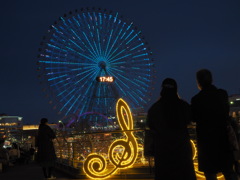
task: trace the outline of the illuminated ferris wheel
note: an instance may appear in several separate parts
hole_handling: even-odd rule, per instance
[[[106,118],[115,115],[115,103],[118,98],[124,98],[129,104],[132,109],[144,108],[150,99],[151,92],[154,73],[153,61],[151,58],[151,53],[141,33],[133,24],[123,20],[118,13],[113,13],[106,10],[96,9],[83,9],[70,12],[57,20],[49,29],[44,37],[39,50],[38,68],[40,72],[40,79],[44,81],[46,86],[45,90],[50,93],[53,98],[50,102],[55,104],[55,108],[66,116],[74,114],[83,119],[88,119],[89,125],[100,125],[105,126]]]

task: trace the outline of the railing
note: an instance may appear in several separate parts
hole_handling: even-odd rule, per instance
[[[115,131],[110,131],[87,133],[75,133],[59,130],[57,134],[57,139],[55,142],[55,148],[58,159],[58,164],[62,170],[78,178],[104,178],[111,175],[111,179],[117,178],[122,179],[130,179],[134,178],[143,179],[148,179],[153,178],[154,164],[154,159],[150,158],[144,157],[144,151],[143,147],[144,141],[145,131],[140,129],[135,130]],[[193,162],[195,167],[196,175],[199,177],[204,178],[204,174],[198,170],[195,136],[195,127],[190,125],[189,130],[193,151]],[[137,151],[133,146],[134,142],[130,142],[129,137],[129,132],[135,138]],[[126,158],[130,158],[134,159],[130,165],[125,167],[124,165]],[[218,179],[223,179],[222,174],[218,174]],[[136,152],[136,157],[128,154],[132,152],[134,155]]]
[[[125,131],[115,131],[87,133],[83,133],[73,134],[66,131],[58,131],[57,135],[57,139],[55,142],[55,146],[56,154],[58,159],[58,163],[78,169],[80,174],[87,174],[82,171],[84,163],[87,158],[90,154],[95,154],[99,155],[105,159],[106,163],[106,169],[114,169],[114,166],[119,162],[119,169],[125,169],[120,163],[125,164],[119,161],[123,160],[116,160],[115,164],[111,159],[110,161],[111,156],[115,156],[112,158],[122,158],[128,154],[130,158],[134,159],[133,155],[129,155],[129,153],[137,153],[132,165],[130,163],[131,168],[142,168],[141,172],[143,173],[142,169],[146,168],[149,175],[149,165],[153,166],[153,159],[144,157],[143,147],[144,139],[144,130],[127,130]],[[132,146],[133,142],[129,142],[128,143],[129,139],[128,135],[130,132],[136,140],[136,149],[134,150]],[[127,147],[120,143],[117,142],[122,141],[130,144],[130,150],[127,150]],[[115,141],[115,147],[112,147],[112,145]],[[111,148],[113,152],[109,153]],[[127,153],[124,151],[128,151]],[[113,173],[116,174],[116,172]]]

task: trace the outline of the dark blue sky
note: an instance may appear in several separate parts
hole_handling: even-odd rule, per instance
[[[51,105],[48,104],[49,99],[45,97],[37,76],[36,66],[38,51],[42,37],[45,33],[50,25],[60,16],[72,10],[79,9],[83,7],[99,7],[118,12],[126,18],[134,22],[134,25],[141,29],[148,42],[152,50],[156,68],[157,74],[155,89],[152,99],[149,105],[157,99],[159,94],[161,81],[167,77],[173,77],[178,83],[180,96],[189,102],[192,96],[198,92],[195,79],[195,73],[198,69],[207,68],[213,72],[214,82],[217,86],[226,89],[229,94],[233,94],[240,93],[240,0],[203,0],[199,1],[187,0],[170,0],[166,1],[154,0],[43,0],[39,1],[21,0],[12,0],[1,2],[0,30],[1,34],[0,49],[1,58],[0,79],[1,83],[0,90],[0,113],[6,113],[10,115],[22,116],[24,123],[38,123],[41,117],[46,117],[50,119],[50,122],[57,122],[61,117],[56,114]]]

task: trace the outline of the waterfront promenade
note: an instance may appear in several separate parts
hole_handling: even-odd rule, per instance
[[[28,164],[15,165],[8,168],[6,172],[0,173],[0,180],[43,180],[43,174],[40,167],[36,164],[36,163],[32,162]],[[78,180],[74,178],[66,174],[59,171],[55,171],[56,180],[69,180],[73,179]],[[198,178],[198,180],[203,180],[206,178]],[[113,179],[116,180],[122,180],[126,178],[121,178],[123,179]],[[152,179],[143,179],[146,180],[154,180]],[[224,180],[224,178],[221,178],[221,180]],[[136,179],[130,179],[133,180],[138,180]],[[79,180],[81,179],[77,179]],[[81,180],[83,180],[82,178]]]

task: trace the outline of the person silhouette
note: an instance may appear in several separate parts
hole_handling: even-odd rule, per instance
[[[48,179],[56,179],[52,175],[53,170],[55,165],[56,157],[54,146],[52,140],[56,138],[56,136],[54,132],[48,125],[48,119],[46,118],[42,118],[39,126],[37,140],[36,144],[37,148],[37,152],[36,159],[42,167],[43,171],[44,177]]]
[[[175,80],[170,78],[166,78],[162,83],[162,87],[160,95],[160,99],[152,105],[148,112],[147,119],[147,125],[150,130],[154,132],[154,150],[155,172],[155,180],[175,180],[179,179],[188,180],[196,180],[196,177],[193,165],[192,156],[192,150],[189,136],[187,126],[190,121],[190,105],[186,102],[182,100],[178,97],[177,90],[177,84]]]
[[[217,173],[222,172],[224,175],[226,180],[237,180],[237,176],[233,169],[233,165],[234,161],[233,157],[233,153],[230,148],[227,131],[227,127],[229,115],[229,110],[228,95],[226,91],[222,89],[219,89],[212,84],[212,76],[211,72],[207,69],[200,69],[196,74],[197,84],[200,92],[194,96],[191,100],[191,105],[193,120],[196,124],[197,142],[198,158],[199,170],[204,172],[206,180],[217,180]]]

